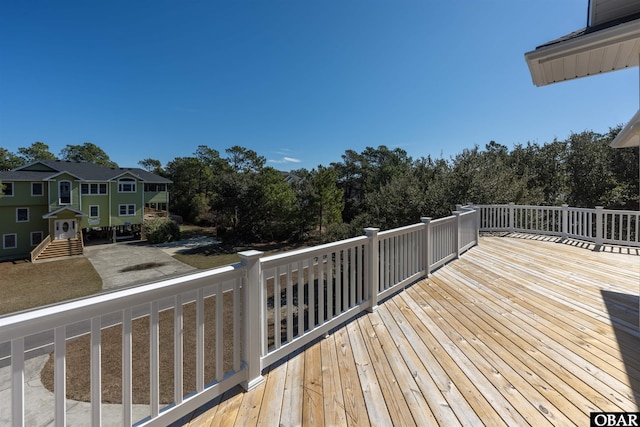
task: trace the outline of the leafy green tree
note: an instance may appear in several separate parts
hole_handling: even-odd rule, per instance
[[[108,155],[101,148],[90,142],[86,142],[82,145],[68,145],[60,151],[60,159],[76,162],[87,162],[108,167],[118,167],[117,163],[111,161]]]
[[[159,160],[150,158],[146,158],[138,162],[138,165],[147,171],[161,176],[165,173],[162,167],[162,163]]]
[[[226,149],[228,163],[232,170],[238,173],[259,172],[264,166],[266,162],[266,158],[258,155],[255,151],[238,146],[233,146],[233,147]]]
[[[5,171],[13,169],[24,165],[24,159],[18,156],[4,148],[0,147],[0,171]]]
[[[296,227],[295,214],[296,216],[296,195],[292,187],[286,182],[282,173],[271,167],[266,167],[259,172],[257,178],[258,187],[252,196],[260,195],[260,208],[256,213],[259,221],[263,223],[261,234],[262,239],[271,240],[288,240],[295,237]]]
[[[482,204],[493,203],[507,203],[512,202],[521,203],[527,199],[528,195],[527,178],[516,174],[512,164],[507,147],[491,141],[482,152],[477,145],[472,149],[465,149],[453,159],[452,180],[452,193],[457,203],[465,203],[470,202]]]
[[[528,204],[539,205],[559,205],[565,203],[568,192],[566,172],[566,144],[562,141],[555,140],[541,146],[537,144],[517,145],[511,153],[512,162],[516,174],[526,179],[528,195],[524,202]]]
[[[573,133],[568,137],[567,173],[570,191],[568,198],[568,202],[571,206],[582,207],[607,206],[611,203],[611,191],[616,187],[615,176],[610,167],[610,157],[613,149],[609,146],[610,140],[592,131],[586,131],[579,133]]]
[[[426,216],[434,218],[444,217],[450,214],[453,208],[458,201],[453,198],[451,189],[452,173],[452,169],[449,162],[441,158],[434,160],[429,156],[426,158],[422,158],[414,162],[414,173],[416,182],[419,184],[420,191],[424,200],[423,202],[421,216]]]
[[[640,163],[640,148],[632,147],[617,149],[611,149],[610,165],[615,181],[615,186],[609,199],[609,207],[630,210],[640,210],[640,188],[639,190],[640,181],[638,180]],[[621,125],[611,129],[606,136],[608,141],[612,141],[621,129]]]
[[[360,154],[353,150],[348,149],[342,156],[342,162],[331,163],[331,167],[336,171],[337,183],[339,187],[343,190],[344,200],[343,218],[345,222],[350,222],[359,214],[364,211],[366,190],[365,183],[366,174],[364,160]]]
[[[334,169],[318,166],[318,169],[311,172],[311,182],[314,194],[312,209],[316,214],[317,224],[321,236],[324,227],[331,224],[342,222],[342,209],[344,205],[343,192],[337,185],[337,176]]]
[[[425,198],[420,185],[413,170],[409,170],[395,175],[377,191],[367,194],[367,204],[369,213],[373,222],[370,226],[374,226],[383,229],[390,229],[417,222],[425,211]]]
[[[49,150],[49,146],[42,142],[35,142],[29,147],[24,147],[18,148],[18,152],[20,157],[24,159],[25,163],[31,163],[38,160],[54,160],[57,158]]]
[[[344,198],[344,209],[343,216],[345,221],[350,222],[360,215],[365,214],[370,207],[366,202],[368,195],[380,190],[381,187],[389,183],[396,176],[400,176],[412,168],[412,161],[405,151],[399,148],[391,150],[382,144],[379,148],[367,147],[360,153],[347,149],[342,157],[343,161],[339,163],[331,163],[332,168],[336,171],[336,176],[339,188],[343,190]]]
[[[166,176],[174,182],[171,186],[170,210],[180,215],[188,222],[197,222],[209,217],[208,207],[215,196],[213,188],[213,172],[207,165],[195,157],[178,157],[168,163],[166,167]]]

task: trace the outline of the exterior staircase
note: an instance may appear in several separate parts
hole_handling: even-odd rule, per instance
[[[69,238],[71,239],[57,240],[53,240],[36,256],[35,261],[40,261],[63,257],[79,255],[83,255],[83,244],[81,240],[77,238]]]

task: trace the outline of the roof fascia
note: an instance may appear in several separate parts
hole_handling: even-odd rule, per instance
[[[47,213],[42,216],[43,220],[44,219],[56,218],[59,213],[66,211],[70,211],[76,215],[78,217],[86,216],[88,215],[83,212],[72,208],[66,207],[62,207],[60,208],[55,210]]]
[[[44,166],[59,172],[61,170],[48,164],[41,160],[37,160],[28,164],[12,169],[12,171],[19,171],[37,164],[40,164]]]
[[[119,179],[125,175],[130,175],[136,178],[141,181],[145,181],[143,178],[136,174],[132,171],[131,170],[127,170],[122,173],[111,178],[111,180],[115,180]]]
[[[529,67],[535,86],[541,86],[553,83],[548,81],[545,77],[543,65],[544,63],[565,57],[578,54],[616,44],[625,42],[640,37],[640,18],[632,21],[610,27],[594,32],[586,34],[567,40],[552,44],[539,47],[532,51],[525,53],[525,58]]]
[[[85,179],[77,175],[72,173],[65,170],[62,170],[57,173],[52,175],[47,178],[43,179],[44,180],[52,180],[59,176],[63,174],[67,174],[75,178],[80,181],[85,181]]]
[[[610,146],[614,148],[625,148],[639,146],[640,144],[640,109],[623,128],[614,139],[611,143]]]

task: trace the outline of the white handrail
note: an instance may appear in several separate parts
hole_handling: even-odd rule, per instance
[[[512,203],[507,205],[480,205],[474,206],[480,211],[480,231],[497,231],[524,232],[576,239],[595,243],[595,249],[599,250],[603,244],[610,244],[635,247],[640,247],[640,212],[627,210],[608,210],[601,207],[589,208],[570,207],[566,205],[558,206],[544,206],[516,205]]]
[[[429,273],[444,263],[455,258],[478,242],[479,211],[465,206],[449,217],[435,220],[423,217],[421,223],[380,232],[376,229],[366,229],[366,235],[341,241],[269,256],[256,251],[240,252],[241,263],[84,298],[0,318],[0,347],[10,351],[12,378],[12,421],[14,425],[25,425],[24,379],[24,362],[27,352],[25,337],[55,330],[55,413],[56,424],[66,422],[66,376],[64,372],[69,335],[90,334],[91,410],[92,425],[100,425],[102,416],[101,340],[102,330],[116,324],[122,324],[123,424],[162,425],[171,423],[238,384],[249,390],[262,382],[262,369],[365,310],[375,311],[379,301]],[[139,318],[149,318],[150,416],[142,421],[133,419],[132,357],[133,321]],[[159,354],[163,350],[158,336],[160,313],[169,309],[173,309],[174,375],[174,402],[164,406],[159,402]],[[214,328],[216,341],[213,358],[216,374],[212,383],[206,385],[204,348],[206,299],[216,295]],[[195,302],[196,342],[194,349],[183,349],[183,305]],[[196,388],[192,394],[183,396],[183,360],[186,351],[196,355]],[[233,291],[233,325],[231,332],[223,328],[223,298],[217,297]],[[228,373],[223,370],[223,335],[231,337],[233,346],[232,367]],[[79,332],[69,332],[78,325]]]

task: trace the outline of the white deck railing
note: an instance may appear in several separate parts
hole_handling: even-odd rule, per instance
[[[369,228],[364,236],[310,248],[264,257],[257,251],[242,252],[238,264],[108,293],[0,318],[0,346],[10,349],[11,391],[11,423],[16,426],[25,425],[25,412],[47,410],[43,408],[31,408],[25,398],[25,358],[29,355],[30,337],[52,332],[51,347],[54,353],[54,408],[52,416],[56,425],[67,425],[66,356],[69,339],[89,334],[91,408],[82,424],[99,426],[104,422],[102,413],[101,340],[107,328],[120,328],[122,339],[122,425],[165,425],[177,420],[238,384],[249,390],[261,383],[263,369],[365,310],[375,310],[379,301],[431,272],[476,244],[480,219],[476,210],[461,207],[453,216],[436,220],[424,217],[421,223],[388,231]],[[149,347],[149,402],[147,416],[140,419],[133,415],[134,352],[133,345],[135,322],[148,322],[149,337],[147,343],[138,343]],[[173,398],[171,403],[162,404],[160,398],[160,355],[166,345],[174,353]],[[186,358],[195,359],[196,382],[192,389],[185,390],[183,370]],[[168,318],[173,329],[173,343],[159,343],[159,330]],[[185,348],[184,336],[188,332],[196,335],[194,348]],[[205,341],[214,339],[213,351],[205,350]],[[185,323],[187,310],[193,314],[194,322]]]
[[[506,205],[478,205],[473,207],[480,211],[480,220],[479,231],[523,232],[577,239],[595,243],[597,250],[604,244],[610,244],[636,247],[640,246],[640,212],[636,211],[616,210],[606,210],[601,207],[591,209],[570,207],[566,205],[560,206],[528,206],[510,204]]]

